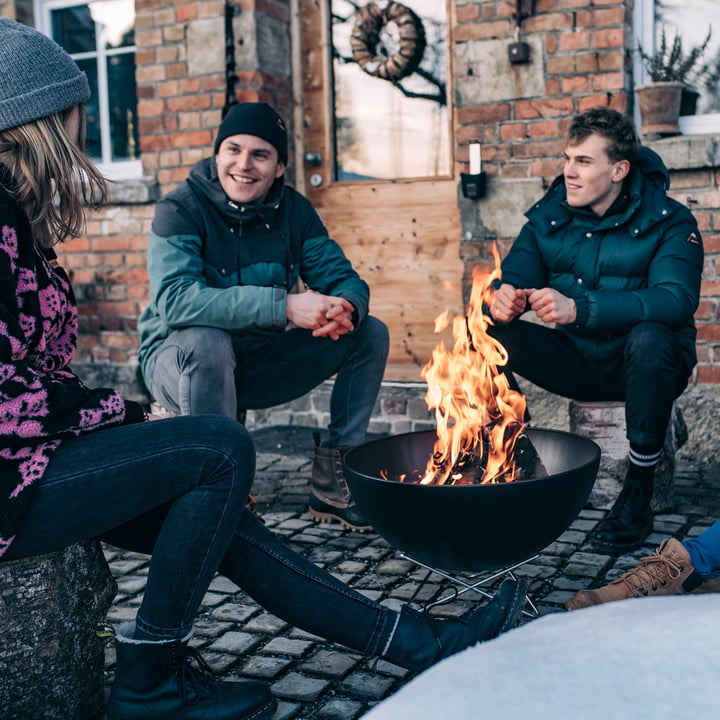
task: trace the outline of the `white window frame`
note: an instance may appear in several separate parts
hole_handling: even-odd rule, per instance
[[[649,82],[649,76],[637,51],[637,46],[639,42],[649,55],[655,51],[655,18],[654,14],[655,0],[636,0],[633,10],[633,21],[635,45],[633,49],[633,72],[636,86]],[[718,134],[720,130],[720,113],[707,114],[679,117],[680,132],[685,135],[702,134]],[[639,111],[635,102],[635,123],[640,126]]]
[[[102,158],[96,165],[106,178],[116,180],[141,178],[142,174],[142,164],[140,159],[113,161],[111,157],[111,143],[110,124],[108,114],[108,86],[106,64],[105,60],[108,54],[97,33],[97,45],[94,57],[98,58],[98,91],[101,97],[98,101]],[[36,29],[51,37],[51,11],[72,6],[88,4],[82,0],[34,0],[34,7],[36,22]],[[78,54],[77,58],[82,60],[82,54]]]

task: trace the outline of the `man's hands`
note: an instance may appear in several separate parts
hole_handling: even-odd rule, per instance
[[[507,284],[502,284],[495,293],[490,309],[493,318],[500,322],[509,322],[516,318],[525,310],[527,305],[533,310],[541,321],[554,324],[569,324],[575,321],[577,312],[574,300],[551,288],[533,289],[519,289]]]
[[[538,290],[530,289],[525,291],[531,308],[542,322],[564,325],[573,323],[576,319],[577,311],[575,301],[553,289],[543,288]]]
[[[317,337],[329,337],[335,341],[342,335],[353,330],[354,326],[352,319],[354,308],[352,304],[344,298],[324,295],[313,291],[308,291],[303,293],[289,294],[286,301],[286,310],[289,327],[298,327],[312,330],[312,336]]]
[[[493,301],[490,307],[490,311],[493,318],[499,322],[509,322],[513,320],[525,311],[527,300],[526,295],[524,290],[515,288],[508,284],[502,284],[495,292]]]

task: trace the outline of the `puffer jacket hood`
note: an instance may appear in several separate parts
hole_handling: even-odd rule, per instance
[[[258,219],[267,225],[281,203],[285,186],[284,174],[275,180],[270,189],[266,198],[262,201],[258,200],[247,204],[237,203],[228,197],[219,180],[215,158],[211,157],[197,163],[192,169],[186,181],[199,196],[204,197],[219,211],[226,221],[232,224],[242,223]]]
[[[646,232],[650,227],[666,219],[671,210],[672,201],[665,195],[670,179],[669,172],[659,155],[649,148],[642,147],[634,165],[625,181],[619,201],[610,212],[601,217],[588,208],[578,208],[567,205],[565,181],[562,174],[556,177],[544,197],[528,210],[525,214],[529,221],[539,232],[552,234],[572,221],[580,226],[586,226],[598,231],[625,226],[630,237],[636,237]]]

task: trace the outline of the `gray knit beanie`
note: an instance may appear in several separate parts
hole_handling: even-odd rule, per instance
[[[42,33],[12,20],[0,17],[0,131],[19,126],[86,102],[91,94],[86,76],[69,56],[59,45]]]

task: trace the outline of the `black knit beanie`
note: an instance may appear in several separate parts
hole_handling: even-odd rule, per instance
[[[241,103],[232,106],[220,124],[214,147],[214,153],[217,154],[220,144],[227,138],[234,135],[243,134],[256,136],[268,142],[277,150],[279,158],[283,163],[287,164],[288,150],[287,130],[284,121],[276,111],[269,105],[263,102]]]
[[[91,94],[86,76],[64,50],[50,38],[34,29],[7,18],[0,18],[0,131],[10,129],[56,113],[87,101]]]

